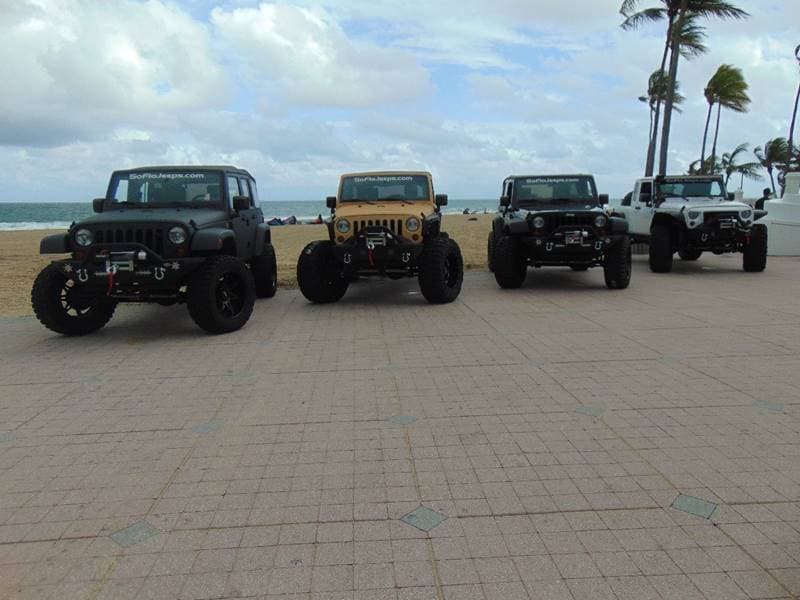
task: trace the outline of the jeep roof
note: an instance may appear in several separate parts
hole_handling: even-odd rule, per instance
[[[139,167],[128,169],[118,169],[113,172],[116,173],[129,172],[133,173],[140,172],[163,171],[190,171],[194,170],[209,171],[218,171],[233,172],[239,174],[248,176],[252,178],[252,175],[246,170],[230,165],[160,165],[154,166]]]
[[[373,171],[368,171],[342,174],[340,178],[363,176],[388,175],[423,175],[433,178],[430,172],[419,170],[377,170]]]
[[[561,173],[557,174],[539,174],[517,175],[510,175],[504,179],[512,179],[532,178],[545,177],[594,177],[593,175],[584,173]]]

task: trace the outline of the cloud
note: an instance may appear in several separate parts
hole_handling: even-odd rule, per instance
[[[288,101],[307,105],[345,107],[369,106],[381,103],[399,103],[416,100],[431,91],[430,75],[409,53],[349,38],[337,22],[323,9],[312,10],[293,6],[263,3],[257,8],[239,8],[228,11],[218,8],[212,11],[211,20],[225,41],[236,50],[241,60],[249,67],[252,80],[262,89],[284,93]]]
[[[10,86],[9,93],[0,94],[0,143],[19,145],[57,145],[78,139],[101,139],[117,126],[166,126],[164,113],[225,105],[227,101],[226,79],[220,66],[211,58],[207,28],[173,6],[159,1],[72,2],[65,0],[32,0],[15,4],[14,10],[0,18],[0,79]]]

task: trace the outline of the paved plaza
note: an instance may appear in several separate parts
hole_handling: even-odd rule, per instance
[[[361,283],[336,305],[312,306],[295,290],[280,290],[275,299],[259,301],[245,330],[213,338],[198,330],[183,307],[122,306],[108,327],[94,336],[69,339],[50,334],[33,317],[0,319],[0,599],[50,600],[255,598],[306,600],[720,599],[800,597],[800,259],[771,259],[765,274],[743,273],[738,255],[677,264],[672,275],[652,275],[638,256],[630,290],[608,291],[599,270],[575,274],[567,270],[531,271],[524,290],[500,291],[490,273],[468,273],[460,300],[445,306],[426,305],[413,281]]]

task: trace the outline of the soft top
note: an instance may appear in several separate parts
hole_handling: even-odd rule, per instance
[[[246,170],[230,165],[158,165],[156,166],[149,166],[126,169],[119,169],[114,172],[133,172],[174,171],[218,171],[233,172],[251,177],[253,176]]]

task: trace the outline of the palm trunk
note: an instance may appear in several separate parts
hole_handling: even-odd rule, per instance
[[[653,133],[649,145],[645,173],[646,177],[652,176],[654,170],[656,149],[658,137],[658,127],[660,123],[661,107],[661,98],[659,94],[656,102],[653,129]],[[668,26],[666,40],[660,69],[660,73],[664,74],[669,53],[673,31],[674,17],[670,15],[668,21]]]
[[[773,169],[771,166],[767,168],[770,179],[773,192],[774,195],[777,195],[777,192],[774,179],[773,173]]]
[[[683,29],[688,9],[688,0],[682,0],[677,22],[672,32],[672,38],[670,62],[670,67],[667,86],[667,97],[665,103],[664,120],[661,137],[661,144],[659,166],[659,175],[666,175],[668,163],[669,141],[674,102],[675,88],[677,77],[680,54],[680,33]]]
[[[744,173],[742,172],[741,176],[740,187],[740,188],[738,189],[743,190]]]
[[[716,123],[715,133],[711,156],[712,160],[712,172],[716,172],[716,155],[718,138],[720,126],[721,109],[721,105],[722,104],[718,103],[718,111]]]
[[[713,103],[710,102],[709,105],[705,127],[702,145],[701,156],[701,173],[705,173],[705,156],[708,133],[712,112],[713,107]]]

